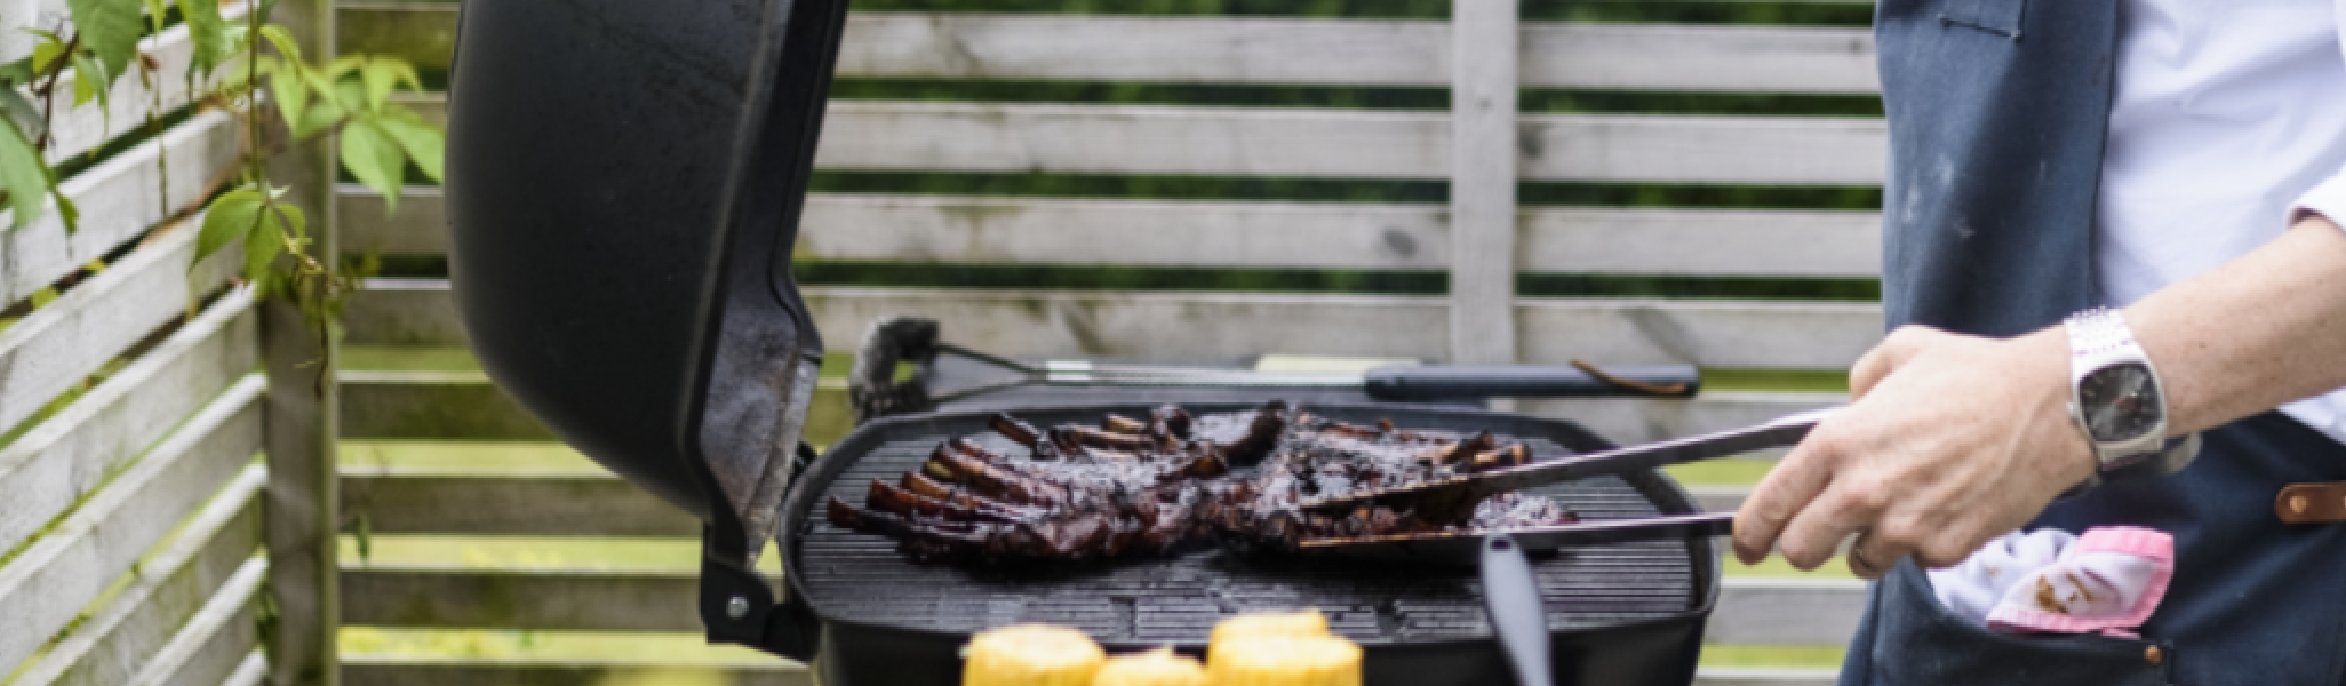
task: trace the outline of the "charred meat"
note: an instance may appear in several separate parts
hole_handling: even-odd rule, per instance
[[[1045,431],[1009,415],[994,416],[990,428],[1022,455],[999,455],[968,435],[939,444],[923,465],[892,483],[874,479],[861,506],[832,497],[826,516],[832,526],[897,539],[901,551],[915,560],[990,563],[1042,560],[1076,561],[1165,554],[1214,545],[1243,552],[1292,550],[1304,538],[1502,529],[1575,523],[1578,515],[1541,496],[1505,492],[1464,509],[1402,512],[1375,506],[1337,515],[1298,511],[1301,499],[1371,487],[1391,487],[1531,461],[1529,448],[1486,432],[1474,435],[1399,429],[1388,420],[1367,427],[1321,418],[1276,401],[1255,411],[1194,417],[1178,406],[1161,406],[1144,419],[1109,415],[1096,426],[1068,424]]]

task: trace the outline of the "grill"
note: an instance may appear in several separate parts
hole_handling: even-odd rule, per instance
[[[1394,566],[1321,559],[1242,558],[1217,550],[1194,551],[1177,557],[1064,567],[981,568],[912,563],[896,553],[894,540],[835,529],[815,509],[826,495],[859,503],[869,479],[889,480],[919,465],[941,440],[971,434],[990,448],[1010,453],[1011,443],[985,430],[986,412],[966,412],[891,418],[866,424],[813,464],[789,497],[782,527],[788,577],[795,596],[824,621],[825,645],[816,663],[827,684],[952,683],[961,665],[950,649],[920,660],[921,650],[840,651],[840,636],[870,635],[890,646],[916,636],[957,647],[974,631],[1030,620],[1078,627],[1115,650],[1170,645],[1196,652],[1218,619],[1244,611],[1317,607],[1329,616],[1331,628],[1366,647],[1370,684],[1506,683],[1510,677],[1492,638],[1474,568],[1430,564]],[[1709,538],[1578,547],[1532,558],[1561,677],[1579,683],[1685,683],[1690,677],[1702,619],[1716,593],[1717,566]],[[1305,408],[1313,413],[1362,424],[1385,418],[1412,429],[1490,430],[1523,438],[1540,455],[1603,450],[1610,444],[1569,422],[1424,406],[1320,405]],[[1638,517],[1693,509],[1683,490],[1651,472],[1540,488],[1591,519]],[[1017,416],[1040,425],[1095,421],[1106,412],[1145,417],[1145,405],[1018,409]],[[1253,404],[1197,404],[1193,413],[1251,410]],[[1429,660],[1437,652],[1456,659]]]
[[[541,2],[468,2],[460,16],[450,78],[448,185],[451,277],[475,354],[500,387],[583,453],[704,521],[699,612],[713,642],[745,644],[813,663],[827,686],[954,684],[969,632],[1016,621],[1048,621],[1079,627],[1116,649],[1167,645],[1196,652],[1217,618],[1246,610],[1315,606],[1331,614],[1336,630],[1365,645],[1369,683],[1424,685],[1509,683],[1511,676],[1485,618],[1477,571],[1467,568],[1239,558],[1208,550],[1169,559],[1010,571],[912,565],[895,554],[893,541],[835,531],[809,513],[825,494],[856,496],[866,480],[907,470],[946,436],[981,432],[985,413],[958,411],[873,420],[818,458],[800,440],[824,348],[788,269],[846,9],[845,0],[572,0],[549,12]],[[1532,560],[1560,680],[1604,684],[1682,684],[1691,681],[1704,620],[1718,589],[1712,541],[1700,539],[1579,547]],[[1407,427],[1509,433],[1550,452],[1603,450],[1605,442],[1570,423],[1452,408],[1347,403],[1360,393],[1283,393],[1319,414],[1362,423],[1388,417]],[[1693,510],[1683,491],[1651,472],[1557,486],[1551,491],[1592,519]],[[1044,425],[1145,411],[1121,391],[1020,389],[985,400]],[[766,541],[781,542],[790,588],[781,595],[751,570]],[[1214,404],[1194,390],[1150,394],[1204,412],[1233,411],[1260,402]],[[1087,403],[1084,407],[1033,409],[1038,403]]]

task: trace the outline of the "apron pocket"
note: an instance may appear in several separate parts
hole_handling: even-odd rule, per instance
[[[2169,686],[2170,667],[2178,656],[2172,646],[2156,641],[2115,638],[2093,634],[2012,634],[1992,631],[1949,613],[1936,599],[1926,575],[1909,561],[1901,563],[1872,589],[1870,616],[1853,644],[1854,653],[1842,676],[1842,685],[1899,686],[1909,684],[1995,684],[2007,686],[2102,684],[2113,686]]]
[[[1941,24],[1951,27],[1962,27],[1983,31],[2011,39],[2020,39],[2026,0],[1948,0],[1940,16]]]

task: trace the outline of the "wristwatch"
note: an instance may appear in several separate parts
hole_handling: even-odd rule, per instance
[[[2156,368],[2134,338],[2120,311],[2098,306],[2073,315],[2064,323],[2072,349],[2070,415],[2090,446],[2099,468],[2072,492],[2113,481],[2160,477],[2181,470],[2196,456],[2200,443],[2197,433],[2174,439],[2167,438],[2168,406]]]

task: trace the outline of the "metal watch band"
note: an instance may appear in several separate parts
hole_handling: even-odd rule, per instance
[[[2072,315],[2065,323],[2070,336],[2073,358],[2085,358],[2112,355],[2130,352],[2137,356],[2144,356],[2119,310],[2098,306]]]

